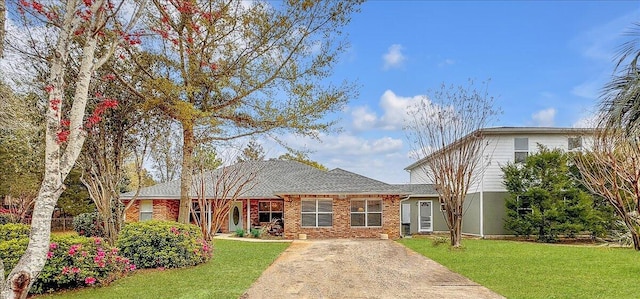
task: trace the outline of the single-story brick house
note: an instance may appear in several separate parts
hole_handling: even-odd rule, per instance
[[[323,171],[295,161],[270,160],[239,163],[228,168],[241,167],[255,171],[254,185],[234,202],[222,228],[223,233],[260,226],[277,218],[283,219],[285,239],[295,239],[301,234],[305,234],[310,238],[379,238],[381,234],[387,234],[389,238],[397,239],[401,236],[400,209],[401,200],[409,195],[401,186],[387,184],[367,177],[337,168],[329,171]],[[150,219],[177,220],[180,195],[180,181],[178,180],[142,188],[136,200],[126,211],[126,221],[137,221]],[[134,191],[120,195],[126,203],[133,197]],[[205,183],[206,190],[213,190],[212,178]],[[218,169],[204,176],[213,178],[222,170]],[[194,186],[190,194],[197,194]],[[214,195],[208,193],[208,198]]]

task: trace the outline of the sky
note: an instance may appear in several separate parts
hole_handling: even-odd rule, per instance
[[[594,118],[600,90],[612,75],[618,46],[630,39],[628,33],[633,23],[640,21],[640,1],[372,1],[365,2],[345,30],[350,46],[335,67],[333,79],[354,81],[359,88],[359,95],[351,100],[339,114],[330,116],[339,118],[340,133],[321,134],[320,142],[291,135],[279,136],[294,148],[312,151],[308,157],[330,168],[340,168],[389,183],[409,183],[409,174],[403,169],[414,161],[410,156],[410,143],[402,129],[406,108],[442,85],[467,85],[470,78],[477,84],[489,80],[488,91],[495,99],[495,106],[504,112],[493,126],[585,127]],[[284,151],[268,140],[260,140],[269,157],[278,157]]]
[[[309,158],[331,169],[340,168],[388,183],[409,183],[409,174],[403,169],[415,161],[410,155],[411,147],[403,128],[407,108],[439,88],[442,84],[466,86],[471,78],[477,85],[488,80],[488,93],[495,98],[495,106],[504,112],[492,126],[522,126],[585,127],[594,118],[600,90],[613,74],[617,47],[631,38],[627,35],[634,22],[640,22],[640,1],[394,1],[370,0],[362,5],[360,12],[353,15],[350,23],[343,31],[350,46],[340,57],[331,80],[338,82],[349,81],[356,84],[359,93],[338,113],[328,115],[327,119],[338,119],[337,132],[321,133],[318,140],[287,134],[277,136],[293,149],[309,151]],[[263,145],[268,158],[276,158],[287,151],[266,136],[256,140]],[[0,64],[3,70],[11,69],[5,63],[12,59],[4,59]],[[248,140],[242,140],[231,151],[241,147]]]

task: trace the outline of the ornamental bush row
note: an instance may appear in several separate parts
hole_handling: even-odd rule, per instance
[[[29,292],[37,294],[84,286],[105,285],[135,269],[135,265],[126,258],[119,255],[117,248],[109,246],[100,238],[92,238],[80,236],[58,236],[54,235],[51,239],[46,263]],[[29,226],[22,224],[6,224],[0,226],[0,232],[14,231],[4,235],[12,235],[16,238],[0,240],[0,255],[7,270],[11,269],[15,266],[27,247]]]
[[[176,268],[196,265],[208,261],[211,256],[211,247],[203,240],[201,232],[196,226],[166,221],[147,221],[128,224],[123,228],[118,243],[119,248],[107,245],[102,238],[79,236],[52,236],[45,266],[30,291],[32,293],[41,293],[86,286],[105,285],[137,268]],[[14,267],[26,249],[28,242],[29,226],[22,224],[0,224],[0,257],[3,261],[7,272]]]

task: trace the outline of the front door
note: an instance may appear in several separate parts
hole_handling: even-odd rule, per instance
[[[419,204],[419,220],[418,218],[419,226],[419,231],[433,231],[432,222],[432,213],[433,215],[432,206],[432,201],[419,201],[418,206]]]
[[[232,201],[231,206],[229,213],[229,232],[234,232],[239,229],[243,229],[243,216],[242,218],[243,212],[243,206],[242,202],[233,202]]]

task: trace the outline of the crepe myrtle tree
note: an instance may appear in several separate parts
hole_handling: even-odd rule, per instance
[[[239,199],[245,194],[250,191],[256,186],[258,182],[256,178],[262,168],[261,164],[254,161],[248,161],[244,162],[239,162],[230,166],[222,166],[214,170],[207,171],[203,168],[199,169],[196,175],[196,179],[193,186],[196,191],[197,199],[192,205],[191,216],[193,220],[200,228],[206,240],[211,241],[213,236],[222,226],[229,215],[229,221],[233,221],[233,215],[230,215],[231,204]],[[242,222],[244,219],[234,219]]]
[[[461,247],[463,209],[465,198],[470,187],[476,183],[478,178],[484,169],[482,156],[487,154],[487,146],[482,129],[491,123],[501,111],[493,107],[493,98],[487,92],[488,82],[476,89],[471,79],[467,86],[448,86],[443,84],[439,90],[433,92],[432,96],[423,98],[413,106],[409,108],[405,128],[408,138],[412,143],[414,158],[420,163],[425,182],[434,184],[439,198],[450,234],[451,247]]]
[[[87,102],[94,72],[102,66],[120,46],[129,45],[133,39],[129,33],[136,19],[136,13],[128,14],[130,20],[125,26],[119,13],[125,2],[112,2],[108,0],[60,1],[41,2],[37,1],[20,0],[10,6],[18,20],[22,21],[27,31],[34,26],[45,26],[50,32],[45,38],[53,41],[51,45],[41,45],[47,41],[28,43],[33,51],[27,51],[34,64],[46,64],[45,83],[43,87],[47,100],[47,107],[44,113],[45,137],[44,176],[34,204],[29,242],[26,250],[16,265],[1,283],[0,290],[0,298],[26,298],[28,292],[44,265],[49,247],[52,214],[58,199],[65,187],[63,182],[76,162],[86,137],[87,130],[100,121],[104,112],[117,106],[117,100],[95,95],[100,101],[93,110],[87,113]],[[67,73],[71,67],[76,74],[72,82],[67,81]],[[4,266],[0,265],[0,277],[5,278]],[[47,55],[39,55],[42,48],[47,48]],[[126,2],[131,6],[136,7],[137,2]]]
[[[190,191],[194,175],[188,170],[193,168],[194,150],[198,144],[228,140],[277,131],[287,131],[314,136],[319,132],[332,130],[334,122],[324,120],[325,115],[339,110],[357,91],[350,82],[336,84],[328,83],[332,73],[332,68],[346,48],[346,34],[341,30],[349,23],[351,15],[359,10],[360,0],[344,1],[260,1],[215,0],[209,1],[183,0],[152,0],[146,22],[154,34],[146,37],[155,45],[135,54],[140,76],[144,77],[142,86],[128,86],[147,100],[147,107],[161,112],[169,118],[180,124],[182,132],[181,198],[178,218],[180,222],[188,222],[191,203]]]

